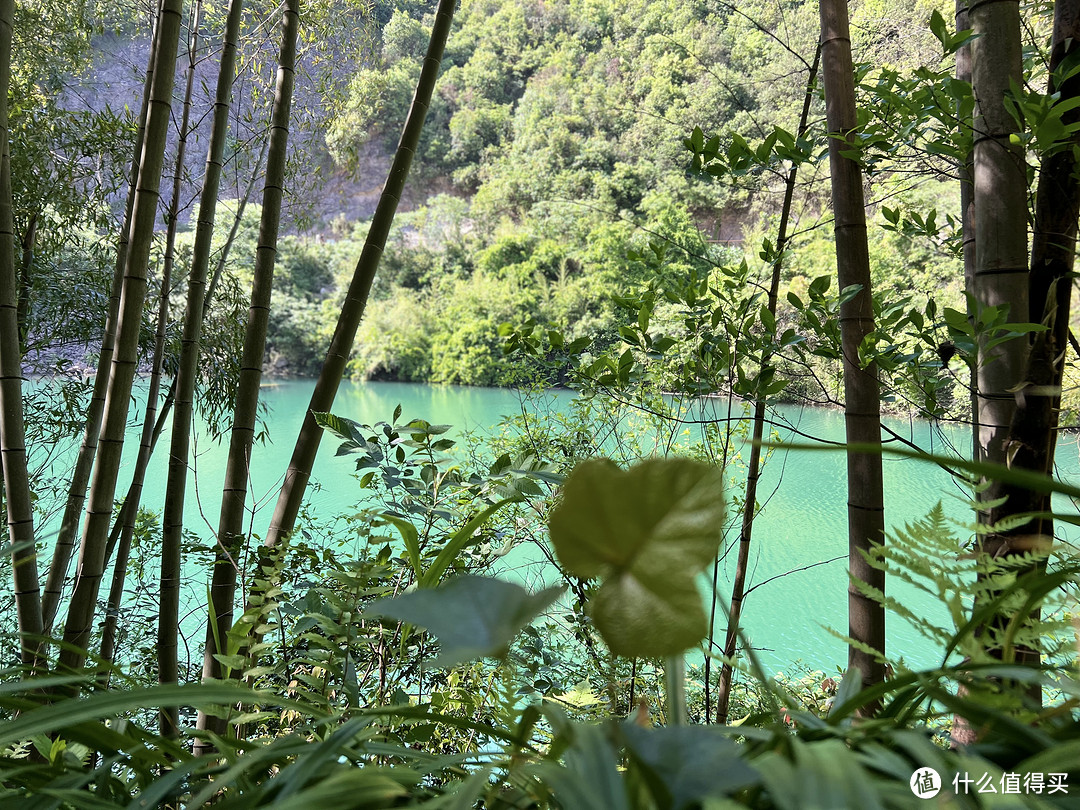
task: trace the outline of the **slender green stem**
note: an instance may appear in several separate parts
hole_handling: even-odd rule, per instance
[[[685,677],[685,660],[684,653],[667,657],[665,664],[666,691],[668,723],[672,726],[681,726],[687,724],[687,715]]]

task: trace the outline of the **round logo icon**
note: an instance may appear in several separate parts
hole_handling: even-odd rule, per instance
[[[926,767],[916,770],[912,775],[909,781],[910,788],[914,795],[922,799],[928,799],[937,795],[941,788],[941,780],[939,775],[934,769]]]

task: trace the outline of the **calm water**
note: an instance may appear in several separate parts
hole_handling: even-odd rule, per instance
[[[831,670],[846,660],[845,646],[824,628],[846,629],[846,561],[818,564],[847,554],[844,454],[776,450],[768,462],[760,485],[759,501],[767,503],[756,524],[749,585],[767,582],[750,595],[744,608],[744,627],[769,670],[779,669],[798,659],[810,667]],[[455,434],[463,430],[485,431],[497,425],[503,417],[522,413],[521,395],[509,390],[392,383],[345,384],[337,396],[334,412],[363,423],[390,421],[395,405],[402,404],[402,419],[418,418],[455,425]],[[270,412],[267,423],[272,440],[253,450],[251,488],[258,508],[250,524],[256,534],[264,533],[313,386],[309,381],[288,381],[267,386],[263,393]],[[923,517],[940,499],[951,518],[968,521],[961,493],[944,472],[930,464],[885,457],[886,522],[891,527]],[[196,440],[185,527],[209,538],[217,521],[228,443],[217,444],[203,436]],[[327,515],[352,510],[362,494],[352,474],[355,461],[332,456],[336,442],[324,440],[312,479],[321,486],[308,497],[315,509]],[[819,409],[786,407],[774,414],[782,438],[805,442],[779,423],[785,422],[799,432],[837,442],[843,438],[843,414]],[[963,452],[969,444],[963,430],[937,428],[925,423],[892,421],[889,427],[926,449],[943,453],[951,443]],[[891,658],[902,654],[910,664],[931,665],[938,662],[916,631],[890,616],[887,636]],[[150,509],[162,508],[169,435],[163,434],[151,470],[143,503]],[[924,613],[945,623],[944,612],[901,585],[890,581],[889,590],[909,604],[920,604]],[[1059,448],[1060,474],[1080,481],[1075,437]],[[718,577],[721,602],[729,597],[734,550]],[[564,408],[573,394],[558,392],[549,395],[549,407]],[[205,585],[196,574],[191,584],[192,605],[205,593]],[[515,574],[532,581],[554,578],[550,572],[532,570]],[[525,551],[509,558],[518,564],[534,556]],[[737,528],[732,530],[727,542],[737,541]],[[693,441],[692,429],[680,438]],[[133,460],[135,446],[127,447]]]

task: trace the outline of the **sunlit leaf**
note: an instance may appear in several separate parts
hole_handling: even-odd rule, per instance
[[[566,481],[562,501],[550,516],[551,538],[561,563],[576,577],[605,579],[588,607],[594,623],[614,653],[631,656],[661,656],[679,653],[701,641],[708,627],[694,578],[717,554],[724,511],[721,471],[710,465],[684,459],[652,459],[623,472],[611,460],[595,459],[580,463]]]

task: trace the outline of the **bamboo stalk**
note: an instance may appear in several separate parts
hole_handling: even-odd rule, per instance
[[[81,671],[96,611],[96,604],[104,567],[104,559],[134,377],[138,359],[138,345],[147,285],[147,268],[154,232],[167,133],[170,120],[174,72],[181,22],[181,0],[164,0],[159,17],[160,34],[147,119],[145,146],[140,167],[120,303],[116,339],[99,441],[98,456],[90,487],[87,517],[81,539],[76,581],[68,611],[59,663],[62,671]]]
[[[281,47],[269,145],[250,308],[246,329],[217,535],[217,548],[210,589],[211,608],[208,619],[204,651],[203,676],[209,679],[222,677],[222,667],[216,657],[219,640],[225,639],[232,625],[238,569],[236,561],[243,543],[247,489],[270,307],[286,164],[299,18],[299,0],[287,0],[283,14]],[[201,712],[197,719],[197,727],[223,731],[224,723]]]
[[[308,407],[270,524],[265,545],[270,548],[284,541],[293,529],[323,432],[316,423],[313,414],[331,410],[355,337],[418,143],[439,71],[443,54],[452,23],[457,0],[439,0],[431,37],[414,98],[385,184],[341,311],[337,326]]]
[[[0,444],[8,535],[11,549],[14,592],[22,663],[32,668],[37,665],[43,631],[43,618],[37,568],[32,496],[30,487],[23,415],[20,329],[18,313],[19,303],[19,284],[16,270],[8,121],[8,89],[10,82],[14,0],[0,0]]]

